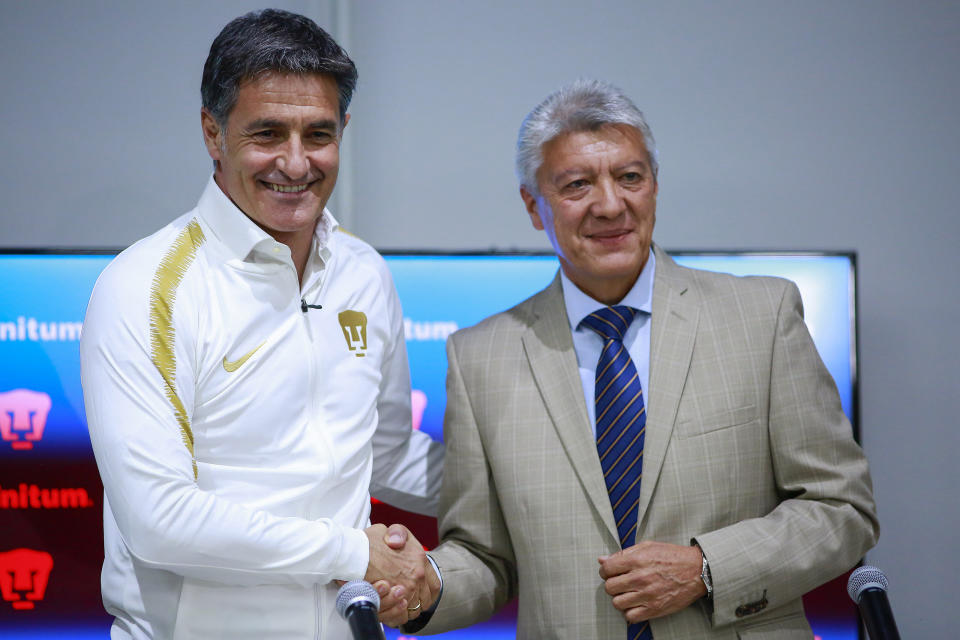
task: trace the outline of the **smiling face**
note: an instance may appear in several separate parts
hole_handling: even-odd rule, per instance
[[[655,220],[657,185],[641,133],[631,126],[606,125],[595,131],[570,132],[560,135],[543,145],[543,163],[536,175],[541,196],[534,196],[521,186],[521,194],[534,227],[546,231],[567,277],[583,291],[595,299],[608,304],[618,303],[633,286],[648,257]]]
[[[210,155],[216,162],[214,177],[221,189],[241,211],[278,241],[287,244],[296,255],[305,252],[311,241],[315,226],[334,188],[339,168],[339,148],[342,132],[339,121],[338,92],[335,80],[327,75],[267,73],[243,84],[238,92],[236,104],[229,113],[226,128],[221,128],[209,111],[202,110],[202,124],[206,146]]]

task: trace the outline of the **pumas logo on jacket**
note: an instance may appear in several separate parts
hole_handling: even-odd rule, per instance
[[[367,343],[367,318],[364,312],[352,310],[346,310],[338,313],[338,319],[349,350],[355,352],[356,357],[363,357],[366,355]]]

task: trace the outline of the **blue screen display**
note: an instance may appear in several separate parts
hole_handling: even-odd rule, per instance
[[[445,402],[446,338],[454,330],[474,324],[494,313],[507,309],[547,286],[556,274],[559,264],[554,256],[387,256],[403,306],[416,410],[424,406],[420,428],[440,440]],[[804,302],[806,321],[823,360],[837,383],[844,408],[849,418],[853,419],[853,373],[855,348],[852,320],[853,271],[850,256],[800,255],[684,255],[675,258],[681,265],[739,275],[771,275],[790,279],[798,285]]]
[[[1,579],[0,624],[4,637],[105,637],[110,622],[99,600],[99,570],[102,560],[101,489],[87,434],[79,376],[79,342],[86,305],[97,277],[114,256],[101,254],[0,252],[0,523],[0,573],[33,576],[27,588]],[[510,307],[548,285],[557,272],[558,260],[547,255],[398,255],[385,255],[402,302],[413,389],[414,426],[442,440],[446,369],[445,340],[450,333]],[[740,275],[775,275],[795,281],[802,294],[807,322],[821,355],[837,383],[845,411],[853,422],[855,373],[854,274],[851,255],[729,254],[675,255],[679,264]],[[817,636],[826,639],[857,638],[857,617],[849,606],[840,612],[807,608]],[[487,623],[438,637],[458,640],[515,638],[514,607]],[[396,640],[412,638],[388,628],[386,637]]]

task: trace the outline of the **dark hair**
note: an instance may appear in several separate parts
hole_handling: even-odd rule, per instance
[[[302,74],[325,74],[334,77],[338,90],[340,120],[342,124],[356,85],[358,75],[354,63],[330,35],[309,18],[282,10],[267,9],[248,13],[229,22],[214,40],[204,66],[201,87],[202,104],[214,117],[221,127],[225,127],[229,113],[235,105],[241,84],[266,72]]]

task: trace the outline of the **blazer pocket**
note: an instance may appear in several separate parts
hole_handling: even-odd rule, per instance
[[[708,414],[698,419],[682,419],[679,424],[679,435],[684,438],[694,437],[755,422],[759,419],[756,405],[749,405],[728,410]]]
[[[803,614],[792,613],[788,615],[769,619],[760,620],[750,623],[738,625],[736,628],[738,640],[810,640],[813,636],[809,623]]]

